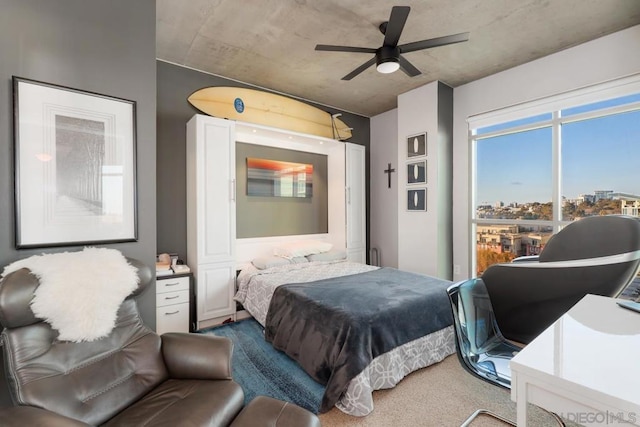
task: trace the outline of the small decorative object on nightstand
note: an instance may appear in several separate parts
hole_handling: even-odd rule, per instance
[[[190,332],[192,321],[191,312],[192,314],[191,303],[193,300],[191,296],[191,273],[176,274],[166,277],[158,277],[156,283],[156,333],[161,334],[168,332]]]

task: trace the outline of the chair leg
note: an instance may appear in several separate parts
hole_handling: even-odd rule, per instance
[[[459,427],[468,427],[475,418],[480,415],[485,415],[490,416],[512,426],[516,426],[517,425],[513,422],[495,413],[488,410],[482,409],[478,409]]]
[[[474,419],[480,415],[485,415],[490,416],[512,426],[516,426],[517,424],[495,413],[488,410],[482,409],[478,409],[459,427],[468,427]],[[562,420],[558,415],[552,412],[544,410],[552,416],[561,427],[566,427],[565,423]]]
[[[567,427],[566,426],[564,422],[556,413],[549,411],[545,410],[546,413],[547,411],[550,415],[554,416],[553,417],[559,425],[559,426],[563,427]]]

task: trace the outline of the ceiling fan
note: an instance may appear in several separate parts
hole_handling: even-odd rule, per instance
[[[383,45],[377,49],[369,48],[346,46],[324,45],[320,44],[316,45],[315,50],[322,51],[330,51],[364,53],[373,53],[375,56],[342,78],[342,80],[350,80],[367,69],[375,63],[377,67],[377,71],[383,73],[391,73],[401,68],[408,76],[413,77],[422,73],[400,54],[467,41],[470,37],[468,32],[435,38],[398,45],[399,40],[410,11],[410,6],[393,6],[389,20],[380,24],[379,29],[385,35]]]

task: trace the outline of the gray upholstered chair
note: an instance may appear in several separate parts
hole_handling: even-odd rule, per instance
[[[634,217],[618,215],[589,217],[570,223],[552,238],[544,248],[539,257],[517,262],[491,265],[481,276],[491,301],[496,321],[505,337],[516,342],[527,344],[587,294],[617,297],[635,278],[640,268],[640,221]]]
[[[145,326],[140,318],[134,297],[142,291],[151,279],[149,268],[131,259],[142,279],[138,289],[120,305],[115,328],[107,337],[89,342],[70,342],[57,340],[58,332],[33,314],[29,306],[40,281],[26,268],[6,275],[0,283],[0,322],[3,326],[2,339],[6,374],[12,399],[16,405],[0,411],[0,426],[45,426],[49,427],[98,425],[115,426],[180,426],[303,426],[316,427],[321,424],[315,415],[297,406],[263,396],[255,399],[243,409],[244,391],[231,379],[231,361],[232,343],[228,338],[191,334],[170,333],[159,336]]]

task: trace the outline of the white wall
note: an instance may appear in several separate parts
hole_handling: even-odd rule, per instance
[[[381,266],[398,268],[398,179],[400,167],[398,160],[398,110],[394,109],[370,118],[371,137],[370,146],[370,232],[370,248],[377,248],[380,258]],[[389,162],[396,171],[391,174],[391,188],[388,188],[388,175],[382,171],[387,169]]]
[[[469,265],[472,239],[470,233],[470,178],[469,174],[470,156],[467,125],[466,120],[469,116],[573,90],[640,72],[640,26],[636,26],[499,73],[454,89],[453,214],[453,262],[460,267],[460,274],[454,274],[454,281],[473,276]]]
[[[438,83],[437,81],[399,95],[398,100],[398,171],[398,267],[403,270],[426,274],[431,276],[447,278],[448,274],[440,269],[440,258],[446,251],[447,246],[450,250],[450,236],[446,237],[449,241],[444,243],[445,252],[442,247],[443,230],[439,226],[440,217],[443,213],[438,207],[443,195],[438,190],[443,171],[438,168],[442,165],[439,156],[443,155],[440,146],[438,114]],[[407,212],[407,137],[427,131],[427,212]]]

